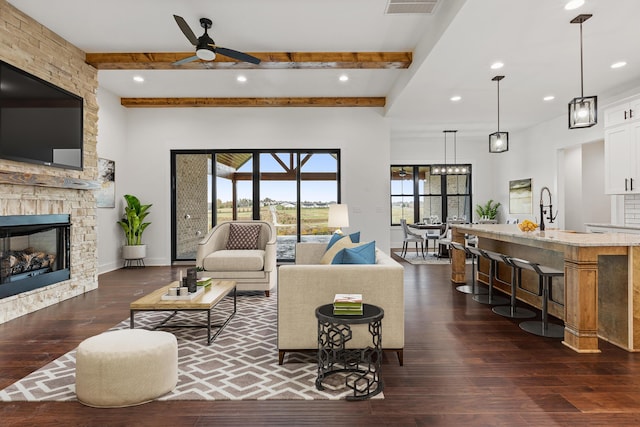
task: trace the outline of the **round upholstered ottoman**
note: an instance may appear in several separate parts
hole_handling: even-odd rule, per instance
[[[177,341],[174,335],[167,332],[136,329],[127,329],[107,332],[89,338],[81,342],[76,351],[76,392],[78,400],[85,405],[97,407],[122,407],[145,403],[165,394],[176,386],[178,377],[177,364]]]

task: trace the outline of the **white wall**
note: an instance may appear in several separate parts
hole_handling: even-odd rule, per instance
[[[99,158],[106,158],[115,162],[115,208],[97,208],[98,274],[122,267],[121,248],[123,241],[121,227],[115,223],[120,219],[123,210],[123,196],[127,191],[127,187],[121,177],[124,173],[127,141],[126,137],[126,109],[120,105],[120,98],[103,89],[98,88],[98,139],[97,150]]]
[[[148,246],[146,265],[168,265],[171,261],[170,199],[171,195],[170,168],[170,149],[225,149],[244,148],[255,149],[295,149],[314,148],[341,149],[342,173],[342,202],[349,205],[350,225],[345,231],[361,231],[363,240],[376,240],[378,247],[385,251],[389,250],[389,210],[389,127],[379,108],[176,108],[124,109],[123,116],[111,111],[109,97],[101,92],[106,108],[104,114],[118,123],[114,127],[118,129],[124,128],[124,135],[117,134],[126,145],[126,152],[115,153],[117,199],[128,193],[137,195],[143,203],[153,203],[148,219],[153,223],[146,230],[143,240]],[[108,230],[99,234],[101,238],[115,237],[121,245],[121,232],[110,225],[111,218],[100,212],[100,225]],[[105,250],[104,259],[100,251],[100,265],[112,264],[110,258],[114,248],[110,247]],[[99,135],[99,148],[104,139]]]

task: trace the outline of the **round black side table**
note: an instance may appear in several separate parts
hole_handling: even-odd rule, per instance
[[[319,391],[325,389],[322,383],[325,378],[331,375],[342,372],[348,374],[345,378],[345,386],[353,390],[353,395],[346,396],[346,400],[361,400],[369,398],[382,392],[384,385],[380,376],[382,356],[382,334],[381,321],[384,316],[384,312],[382,308],[369,304],[363,304],[363,315],[333,315],[333,304],[327,304],[317,308],[315,314],[318,320],[318,373],[316,381],[316,387]],[[346,348],[346,344],[353,337],[350,325],[367,324],[372,340],[372,346],[362,349]]]

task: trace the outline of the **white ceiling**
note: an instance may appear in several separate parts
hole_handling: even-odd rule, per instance
[[[634,86],[640,86],[640,0],[585,0],[585,6],[571,11],[564,10],[565,0],[440,0],[432,14],[384,14],[389,0],[121,0],[97,1],[75,0],[8,0],[13,5],[86,52],[191,52],[192,48],[174,21],[172,14],[183,16],[198,37],[202,32],[198,19],[205,16],[214,20],[210,34],[218,45],[245,52],[331,52],[412,51],[414,56],[412,67],[403,70],[103,70],[99,72],[100,85],[122,97],[333,97],[338,96],[387,97],[386,116],[393,118],[394,127],[436,131],[453,128],[470,133],[487,134],[495,131],[497,119],[497,89],[491,78],[499,74],[507,76],[500,83],[501,104],[500,129],[514,131],[565,114],[569,100],[580,95],[579,26],[568,22],[578,14],[593,13],[593,17],[583,24],[585,95],[598,95],[601,101]],[[615,71],[609,65],[622,59],[629,64]],[[498,60],[506,64],[500,71],[491,70],[489,65]],[[133,75],[143,75],[146,81],[142,84],[132,82]],[[235,79],[238,74],[244,74],[249,80],[241,85]],[[346,84],[337,81],[340,74],[348,74],[350,79]],[[547,95],[555,95],[555,100],[546,103],[541,99]],[[463,99],[455,104],[448,99],[459,94]]]

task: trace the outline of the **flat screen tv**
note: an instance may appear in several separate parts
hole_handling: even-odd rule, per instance
[[[83,99],[76,95],[0,60],[0,158],[69,169],[83,170]]]

